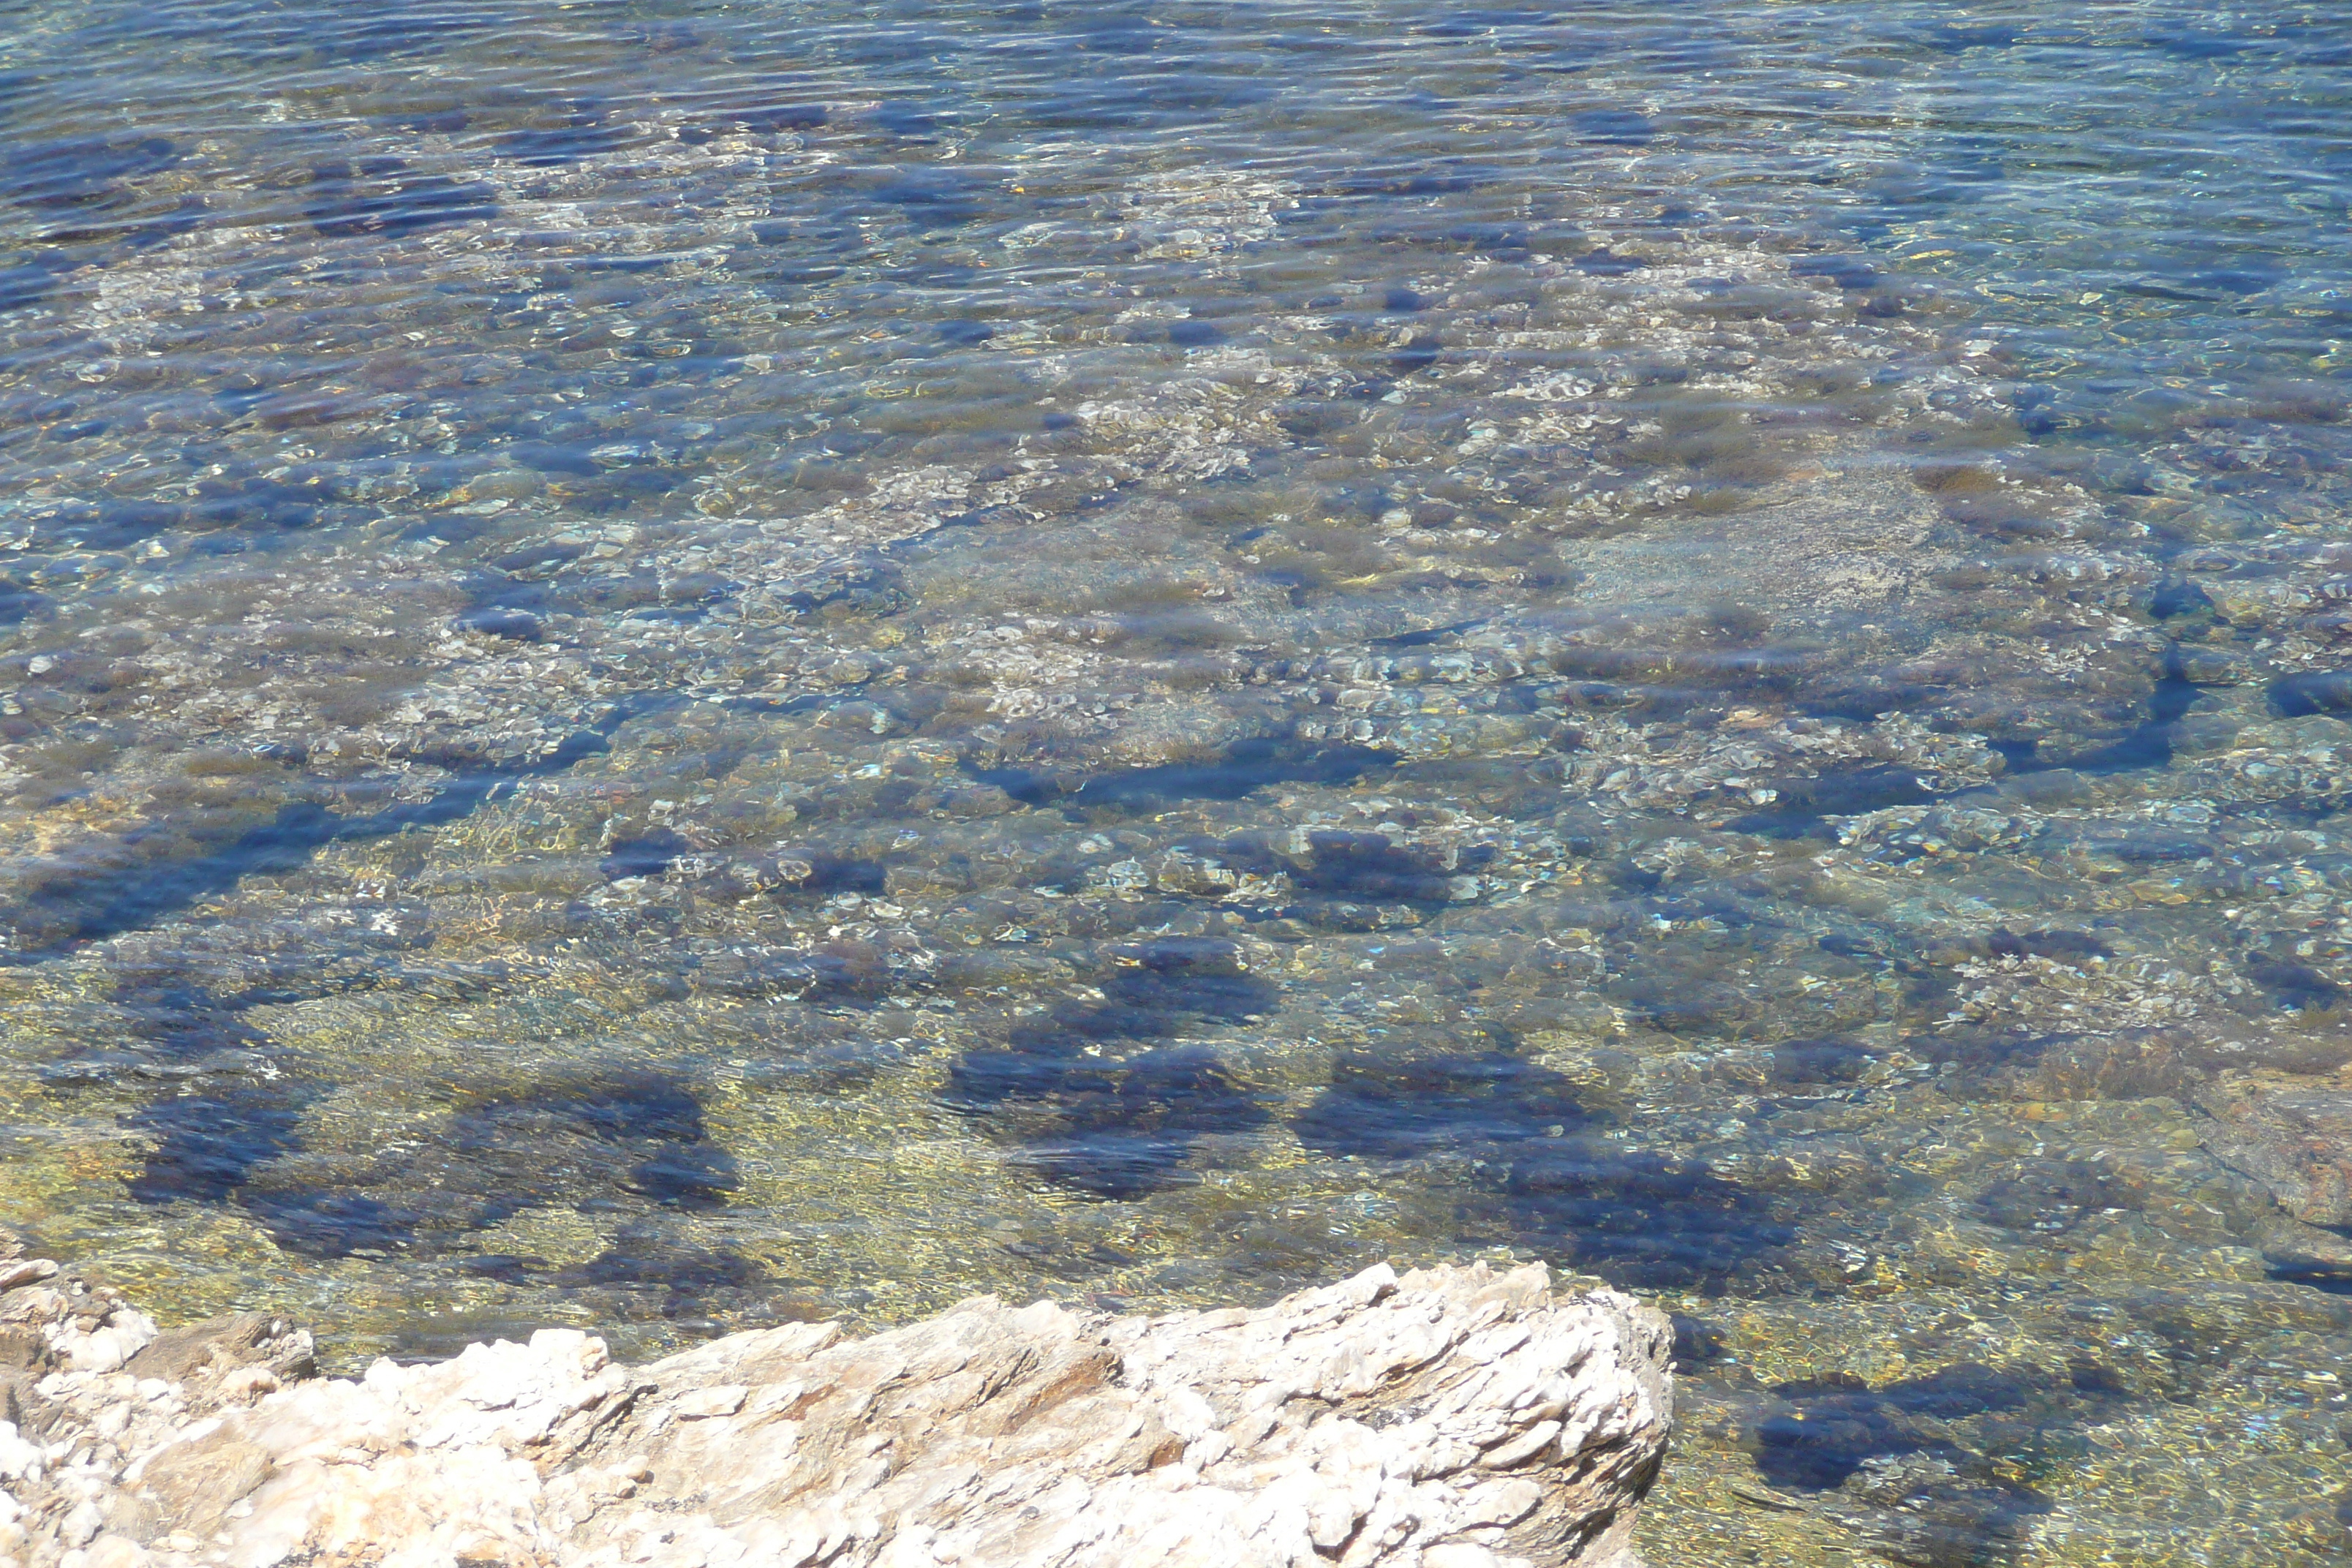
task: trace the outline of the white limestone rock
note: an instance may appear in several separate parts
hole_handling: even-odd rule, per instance
[[[402,1367],[380,1360],[358,1381],[306,1376],[289,1331],[236,1320],[210,1341],[153,1328],[103,1291],[35,1302],[32,1286],[0,1299],[0,1312],[26,1310],[58,1329],[47,1363],[56,1369],[14,1392],[26,1428],[0,1433],[0,1556],[29,1568],[277,1568],[279,1564],[381,1564],[383,1568],[1624,1568],[1633,1512],[1658,1469],[1671,1419],[1667,1325],[1656,1312],[1607,1291],[1557,1299],[1542,1267],[1418,1270],[1400,1278],[1385,1266],[1262,1309],[1121,1319],[979,1298],[919,1324],[864,1339],[800,1324],[726,1338],[635,1369],[609,1363],[600,1341],[571,1330],[476,1346],[447,1363]],[[142,1376],[144,1342],[113,1365],[75,1353],[100,1332],[126,1346],[142,1334],[170,1352]]]

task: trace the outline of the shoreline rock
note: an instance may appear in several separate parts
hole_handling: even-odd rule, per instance
[[[128,1301],[0,1246],[0,1326],[16,1364],[0,1384],[0,1563],[28,1568],[269,1568],[279,1563],[538,1568],[603,1565],[919,1568],[928,1564],[1406,1568],[1633,1568],[1631,1524],[1662,1460],[1672,1417],[1668,1322],[1656,1311],[1611,1290],[1555,1298],[1544,1267],[1370,1270],[1262,1308],[1118,1318],[978,1298],[914,1325],[856,1339],[828,1322],[734,1334],[639,1368],[611,1363],[599,1339],[561,1329],[410,1367],[380,1359],[357,1381],[315,1375],[308,1332],[249,1314],[163,1333]]]

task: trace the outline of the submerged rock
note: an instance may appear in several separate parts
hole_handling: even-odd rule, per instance
[[[467,1349],[452,1361],[404,1367],[380,1359],[357,1381],[309,1376],[309,1336],[266,1321],[237,1318],[163,1334],[110,1290],[9,1261],[26,1282],[0,1300],[30,1375],[12,1384],[0,1442],[0,1561],[100,1565],[317,1563],[520,1564],[1630,1564],[1633,1512],[1657,1473],[1672,1415],[1666,1319],[1613,1291],[1557,1298],[1540,1264],[1497,1274],[1483,1264],[1397,1274],[1385,1265],[1265,1308],[1120,1319],[977,1297],[931,1320],[862,1340],[820,1322],[736,1334],[639,1368],[609,1362],[603,1341],[566,1329]]]
[[[2199,1100],[2213,1119],[2200,1129],[2204,1145],[2221,1161],[2266,1184],[2294,1218],[2312,1226],[2352,1226],[2352,1092],[2305,1079],[2288,1086],[2226,1081],[2209,1088]]]

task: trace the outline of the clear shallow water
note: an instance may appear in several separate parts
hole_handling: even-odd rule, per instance
[[[2351,27],[2330,7],[1767,6],[11,6],[0,51],[0,763],[8,1215],[181,1311],[294,1307],[353,1360],[564,1320],[610,1329],[629,1352],[782,1315],[908,1316],[982,1289],[1150,1306],[1265,1294],[1379,1258],[1507,1249],[1645,1291],[1685,1317],[1686,1425],[1648,1543],[1662,1562],[2316,1563],[2352,1550],[2342,1496],[2352,1254],[2325,1179],[2346,1087],[2346,419]]]

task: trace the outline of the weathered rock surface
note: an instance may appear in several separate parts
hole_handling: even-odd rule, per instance
[[[164,1334],[114,1294],[20,1258],[0,1263],[16,1283],[0,1302],[16,1363],[0,1435],[0,1562],[83,1568],[214,1564],[816,1564],[906,1568],[928,1564],[1341,1564],[1428,1568],[1629,1563],[1633,1513],[1657,1470],[1672,1415],[1664,1320],[1614,1292],[1556,1299],[1541,1265],[1497,1274],[1481,1265],[1397,1275],[1385,1266],[1263,1309],[1118,1319],[976,1298],[927,1322],[859,1340],[820,1323],[739,1334],[641,1368],[611,1363],[600,1341],[572,1330],[481,1346],[439,1364],[374,1363],[359,1381],[309,1376],[309,1335],[264,1320],[232,1319]]]
[[[2266,1184],[2294,1220],[2319,1226],[2352,1226],[2352,1090],[2306,1079],[2286,1086],[2223,1080],[2201,1092],[2197,1102],[2214,1118],[2200,1132],[2207,1148],[2222,1162]]]

